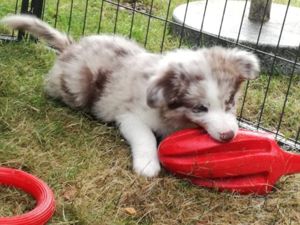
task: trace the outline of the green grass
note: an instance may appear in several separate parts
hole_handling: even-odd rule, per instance
[[[300,0],[291,0],[290,3],[291,6],[300,7]],[[271,2],[282,4],[286,4],[290,1],[288,0],[274,0]]]
[[[94,120],[89,115],[71,110],[60,103],[47,98],[43,93],[43,76],[51,67],[56,55],[41,44],[22,42],[18,43],[0,43],[0,166],[19,168],[36,175],[48,183],[55,193],[57,204],[56,212],[49,224],[125,225],[138,224],[148,225],[207,224],[300,224],[300,176],[292,176],[282,179],[275,191],[266,197],[242,196],[222,193],[195,187],[184,181],[178,180],[163,172],[159,178],[149,179],[138,177],[132,173],[129,148],[115,128]],[[288,76],[272,76],[262,121],[262,125],[272,130],[276,129],[289,80]],[[287,137],[294,138],[299,127],[300,97],[300,78],[297,74],[293,79],[280,131]],[[22,192],[7,188],[0,188],[0,217],[18,214],[30,210],[33,206],[34,201]],[[258,119],[268,79],[267,75],[263,75],[250,83],[243,116],[255,123]],[[151,18],[148,40],[146,46],[150,50],[156,52],[160,50],[165,23]],[[82,31],[85,2],[77,0],[74,4],[72,24],[70,34],[76,38],[80,38]],[[85,34],[96,33],[98,26],[100,1],[90,0]],[[148,21],[147,17],[135,14],[134,25],[132,29],[132,37],[144,45]],[[101,33],[110,33],[114,32],[115,16],[115,8],[106,3],[104,7]],[[132,15],[125,10],[120,10],[116,30],[118,34],[129,35]],[[57,25],[60,30],[67,31],[69,1],[61,0]],[[47,1],[45,20],[52,24],[54,23],[56,1]],[[167,30],[164,45],[164,50],[176,48],[179,43],[178,38],[174,38]],[[165,17],[167,1],[155,0],[154,15]],[[13,12],[12,1],[0,0],[0,17]],[[129,207],[134,208],[136,213],[131,214],[126,211]],[[171,8],[183,1],[175,0]],[[144,1],[146,8],[152,1]],[[0,31],[9,32],[6,28],[1,27]],[[292,1],[296,6],[300,1]]]
[[[1,195],[0,196],[0,200],[1,204],[5,205],[5,207],[1,208],[0,218],[3,215],[9,216],[20,215],[31,210],[34,206],[34,202],[32,197],[27,194],[22,192],[22,191],[12,188],[4,187],[0,186],[0,191]]]
[[[278,124],[282,111],[284,102],[286,101],[284,115],[283,115],[279,133],[283,134],[286,137],[295,139],[299,128],[300,115],[296,112],[300,112],[300,104],[298,103],[300,98],[300,75],[294,75],[293,77],[287,76],[273,75],[271,79],[263,113],[261,119],[261,125],[266,128],[272,131],[276,132]],[[256,124],[259,120],[261,109],[265,95],[266,90],[269,80],[269,76],[261,75],[258,79],[249,83],[249,87],[245,104],[243,111],[242,117]],[[286,95],[290,79],[292,79],[291,85],[289,90],[287,100]],[[240,108],[242,104],[240,102],[238,112],[240,112]]]

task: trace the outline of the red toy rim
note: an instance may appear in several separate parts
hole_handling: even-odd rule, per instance
[[[30,211],[24,214],[11,217],[0,217],[0,224],[11,225],[41,225],[46,223],[50,219],[53,214],[55,210],[55,205],[54,194],[45,182],[34,176],[21,170],[2,167],[0,167],[0,185],[5,185],[13,187],[18,188],[33,196],[36,201],[36,207]]]

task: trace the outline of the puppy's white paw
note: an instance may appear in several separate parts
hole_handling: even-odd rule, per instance
[[[161,169],[159,161],[157,159],[137,158],[135,160],[134,158],[133,168],[134,166],[134,171],[138,174],[142,176],[149,177],[154,177],[158,175]]]

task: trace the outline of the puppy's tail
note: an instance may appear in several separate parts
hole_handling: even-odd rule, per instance
[[[39,19],[33,16],[27,15],[11,15],[13,16],[8,16],[3,18],[0,22],[1,23],[5,24],[11,28],[14,29],[27,31],[37,38],[40,38],[44,40],[50,45],[54,48],[61,52],[68,46],[72,44],[73,41],[66,35],[53,28],[46,23]]]

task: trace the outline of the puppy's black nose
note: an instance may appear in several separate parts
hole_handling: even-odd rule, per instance
[[[220,139],[225,142],[230,141],[234,136],[234,132],[231,130],[226,132],[220,133]]]

